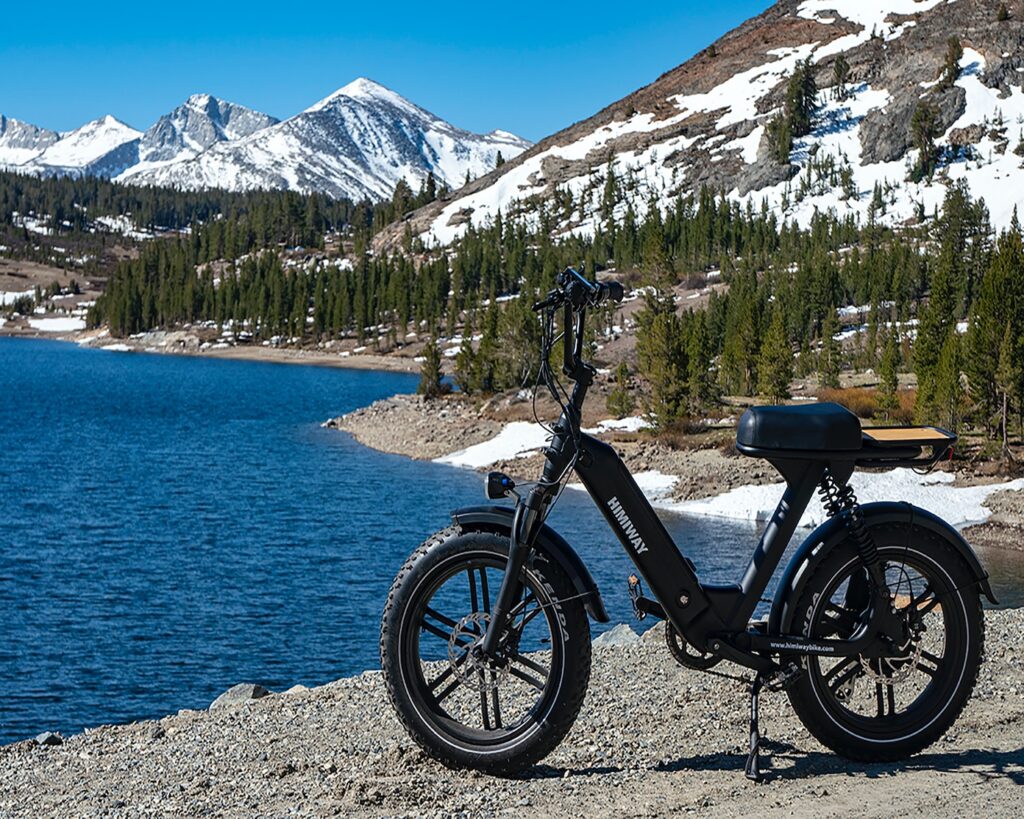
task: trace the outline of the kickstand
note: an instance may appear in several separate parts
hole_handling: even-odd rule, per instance
[[[762,778],[760,768],[759,752],[761,741],[759,730],[759,695],[764,683],[764,676],[759,672],[756,676],[750,691],[751,698],[750,705],[750,749],[745,768],[745,774],[747,778],[755,782],[760,782]]]

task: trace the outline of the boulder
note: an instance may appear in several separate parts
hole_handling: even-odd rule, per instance
[[[43,732],[35,737],[35,742],[41,746],[57,746],[62,745],[64,741],[62,736],[58,733],[54,732]]]
[[[593,641],[592,645],[597,648],[612,647],[620,647],[639,644],[640,640],[640,636],[628,625],[624,623],[617,625],[609,631],[602,634]]]
[[[216,698],[209,708],[215,710],[220,708],[237,706],[266,696],[272,692],[259,684],[242,683],[233,686]]]

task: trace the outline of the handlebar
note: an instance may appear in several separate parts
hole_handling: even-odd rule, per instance
[[[556,278],[556,288],[549,292],[545,299],[532,305],[535,312],[569,304],[574,311],[587,307],[598,307],[608,302],[621,303],[624,297],[624,288],[620,283],[613,281],[597,283],[591,281],[575,268],[569,267]]]

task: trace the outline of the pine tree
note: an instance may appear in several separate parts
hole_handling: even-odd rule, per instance
[[[1010,15],[1009,10],[1006,3],[1001,3],[997,11],[996,21],[1001,22],[1005,22],[1010,19]]]
[[[845,100],[847,92],[846,87],[849,77],[850,71],[850,67],[849,63],[841,53],[836,59],[833,65],[833,77],[834,81],[833,98],[839,101]]]
[[[883,350],[879,375],[878,406],[883,413],[887,421],[892,421],[895,411],[899,408],[898,389],[899,346],[895,331],[890,331],[888,335]]]
[[[961,364],[959,335],[952,329],[943,344],[935,372],[935,401],[936,411],[935,420],[941,425],[955,432],[958,429],[962,413],[963,389],[961,379]]]
[[[949,88],[953,86],[960,75],[960,61],[963,57],[963,47],[958,37],[954,36],[950,36],[947,42],[947,49],[943,65],[942,73],[940,79],[940,88]]]
[[[712,344],[707,325],[707,311],[702,311],[692,316],[688,350],[688,388],[692,412],[697,412],[715,400],[716,396],[712,368]]]
[[[996,385],[999,391],[1001,400],[1000,419],[1003,458],[1007,461],[1012,460],[1008,442],[1008,418],[1012,400],[1016,398],[1015,394],[1020,382],[1020,372],[1021,368],[1016,353],[1011,326],[1007,323],[999,349],[996,373]]]
[[[823,388],[838,388],[840,384],[839,376],[841,369],[841,346],[835,339],[836,330],[835,308],[830,308],[823,323],[822,328],[821,348],[818,354],[818,373],[819,385]]]
[[[476,356],[472,341],[473,330],[471,320],[468,315],[463,327],[463,335],[459,350],[455,357],[454,364],[454,382],[461,392],[468,395],[473,393],[476,389],[475,376],[477,371]]]
[[[774,404],[778,404],[790,397],[789,386],[793,376],[793,357],[791,345],[786,337],[782,309],[776,306],[764,340],[762,344],[758,372],[758,388],[760,393]]]
[[[418,392],[428,399],[436,398],[447,391],[442,379],[441,360],[441,353],[435,338],[431,338],[424,347],[423,354],[424,359],[421,366]]]
[[[629,369],[626,362],[620,362],[616,370],[615,381],[615,386],[608,395],[606,402],[607,408],[617,420],[629,415],[635,409],[635,400],[629,388]]]
[[[919,181],[931,175],[937,162],[937,153],[935,141],[939,134],[939,112],[933,105],[922,100],[915,110],[911,120],[911,133],[912,143],[919,153],[918,159],[911,174],[912,181]]]

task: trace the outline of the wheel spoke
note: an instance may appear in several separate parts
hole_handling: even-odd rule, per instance
[[[916,668],[930,677],[934,677],[938,672],[941,662],[941,658],[925,650],[921,650],[919,659],[916,663]],[[930,663],[930,665],[925,664]]]
[[[435,695],[435,701],[439,704],[453,692],[457,688],[462,684],[462,680],[456,676],[454,680],[439,694]]]
[[[425,620],[421,621],[421,628],[425,631],[433,635],[438,637],[446,642],[450,639],[451,635],[433,624]]]
[[[439,638],[447,643],[451,640],[452,635],[425,619],[422,619],[420,625],[422,630]],[[469,647],[473,642],[457,638],[454,641],[454,645],[464,649]],[[464,630],[460,630],[459,634],[467,634],[472,637],[473,634]]]
[[[858,615],[850,610],[839,605],[831,602],[827,604],[825,611],[832,613],[833,616],[826,618],[829,622],[829,630],[818,635],[820,637],[826,637],[845,633],[845,636],[852,634],[859,624],[859,620]]]
[[[457,625],[456,621],[442,614],[428,605],[424,610],[424,616],[428,615],[444,625],[448,626],[450,628],[454,629]]]
[[[549,669],[541,664],[534,661],[520,654],[516,654],[511,658],[511,662],[517,662],[523,665],[541,675],[546,679],[549,673]]]
[[[495,728],[499,729],[503,727],[502,723],[499,699],[499,691],[497,687],[494,687],[491,692],[492,708]]]
[[[432,693],[434,692],[440,684],[450,677],[454,673],[451,665],[449,665],[443,672],[436,677],[433,681],[428,683],[428,687]]]
[[[470,568],[467,572],[469,581],[469,586],[471,613],[479,612],[480,610],[478,598],[476,578],[474,569]]]
[[[483,604],[483,611],[489,614],[491,610],[486,567],[480,567],[480,585]]]
[[[859,674],[860,670],[860,666],[859,659],[855,657],[850,657],[838,663],[828,672],[824,678],[824,682],[827,688],[834,693],[837,688]]]
[[[881,718],[894,715],[895,713],[894,688],[892,684],[884,684],[880,682],[876,682],[876,695],[877,717]]]
[[[511,611],[509,615],[510,619],[514,619],[519,616],[531,602],[536,602],[536,597],[531,590],[523,600],[518,603]]]
[[[510,674],[528,683],[538,690],[544,690],[544,683],[523,671],[513,666],[509,666],[509,672]]]
[[[491,723],[488,711],[488,697],[487,692],[484,686],[486,681],[485,673],[482,669],[478,671],[478,676],[481,684],[481,688],[479,692],[483,726],[485,730],[492,730]]]
[[[919,596],[913,599],[909,607],[912,611],[916,611],[918,616],[922,616],[932,611],[939,603],[939,598],[929,583]]]

